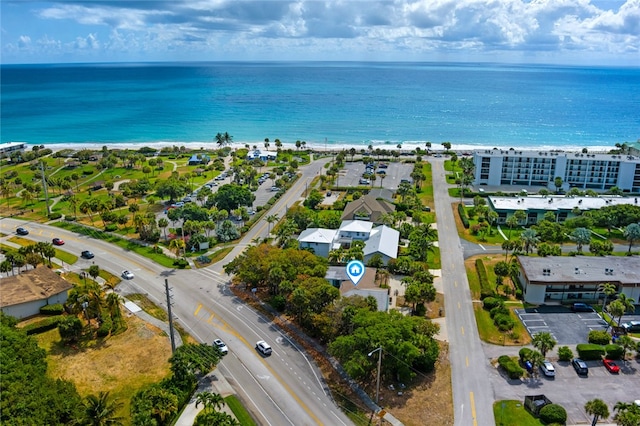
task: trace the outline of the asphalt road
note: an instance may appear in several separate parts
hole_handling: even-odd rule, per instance
[[[103,269],[119,275],[125,268],[135,273],[135,278],[118,285],[120,294],[139,292],[146,294],[152,301],[166,309],[164,283],[166,278],[172,289],[172,311],[179,322],[199,341],[209,343],[216,337],[222,338],[228,345],[230,352],[219,365],[220,370],[230,382],[247,408],[262,425],[348,425],[353,424],[333,402],[317,366],[273,324],[233,296],[228,289],[228,277],[221,272],[223,265],[234,258],[257,236],[266,236],[268,225],[264,218],[253,227],[225,260],[207,269],[189,270],[166,269],[143,257],[95,239],[36,223],[4,218],[0,222],[0,232],[14,235],[16,227],[23,226],[30,230],[29,240],[50,242],[53,237],[61,237],[67,243],[60,249],[79,255],[82,250],[92,250],[96,256],[92,261],[81,260],[66,268],[74,270],[88,267],[93,261]],[[296,183],[276,204],[271,212],[282,216],[287,206],[299,197],[305,186],[320,170],[324,162],[316,162],[305,169]],[[273,348],[273,356],[264,358],[254,348],[256,340],[266,340]]]
[[[481,346],[474,314],[471,295],[464,265],[463,248],[458,235],[451,205],[453,201],[448,193],[449,186],[445,180],[444,158],[431,158],[435,205],[437,216],[437,225],[442,263],[442,273],[444,288],[447,330],[451,347],[450,356],[452,371],[452,382],[455,425],[466,426],[476,426],[495,425],[495,420],[492,407],[494,400],[487,377],[487,363]]]

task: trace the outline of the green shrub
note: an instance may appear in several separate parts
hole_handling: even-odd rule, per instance
[[[281,295],[275,295],[277,296],[273,296],[270,300],[270,305],[275,309],[280,312],[283,312],[286,306],[286,299]]]
[[[533,352],[534,351],[530,349],[525,347],[519,351],[519,355],[521,362],[523,362],[530,359],[530,357]]]
[[[110,232],[115,232],[119,229],[118,228],[117,224],[110,224],[106,226],[105,227],[105,231]]]
[[[29,324],[23,328],[27,335],[38,334],[55,328],[58,326],[58,322],[64,317],[61,314],[56,316],[52,316],[36,322]]]
[[[558,349],[558,356],[560,361],[570,361],[573,357],[573,353],[571,349],[567,346],[563,346]]]
[[[108,311],[102,311],[101,315],[102,317],[102,322],[96,333],[98,337],[104,337],[108,336],[111,331],[113,327],[113,323],[110,315]]]
[[[50,304],[52,305],[47,305],[43,306],[39,309],[40,313],[44,315],[60,315],[64,313],[64,308],[62,304]]]
[[[508,308],[506,308],[504,304],[497,306],[490,310],[490,314],[491,318],[495,320],[496,315],[505,315],[509,316],[510,312]]]
[[[611,359],[619,359],[623,357],[624,353],[624,349],[622,346],[615,344],[607,344],[605,347],[606,354],[606,358]]]
[[[67,221],[71,222],[76,221],[76,217],[74,216],[69,215],[65,215],[64,220]]]
[[[542,422],[546,424],[555,423],[561,424],[565,424],[567,419],[567,415],[566,411],[562,406],[555,404],[548,404],[541,409],[539,413],[539,417]]]
[[[62,217],[62,213],[58,212],[53,212],[49,215],[49,219],[52,220],[60,219]]]
[[[509,315],[499,314],[494,317],[494,322],[496,326],[497,326],[499,330],[504,332],[509,331],[515,327],[515,320]]]
[[[601,359],[604,354],[605,354],[605,350],[603,346],[594,344],[578,344],[576,348],[580,358],[584,360],[596,360]]]
[[[475,264],[479,279],[481,288],[481,299],[484,299],[485,297],[494,296],[495,294],[493,287],[489,281],[486,269],[482,259],[477,259]]]
[[[524,370],[510,357],[506,355],[498,357],[498,362],[500,366],[504,369],[510,379],[518,379],[524,375]]]
[[[86,176],[91,175],[95,172],[94,171],[93,169],[84,169],[82,172],[82,174]]]
[[[177,259],[173,262],[173,266],[178,267],[176,268],[182,269],[186,268],[189,264],[187,260],[182,258],[178,259]]]
[[[458,212],[462,222],[465,229],[468,229],[470,225],[466,212],[464,205],[461,203],[459,204],[458,205]]]
[[[504,305],[504,301],[501,299],[489,296],[490,297],[485,297],[483,300],[483,308],[488,311],[491,311],[493,308]]]
[[[606,345],[610,343],[611,336],[607,331],[603,330],[591,330],[588,335],[588,342],[593,344],[602,345]]]

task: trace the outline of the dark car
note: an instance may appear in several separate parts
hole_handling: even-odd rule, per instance
[[[578,358],[574,358],[572,361],[572,364],[578,375],[582,375],[587,376],[588,374],[588,367],[584,361]]]
[[[90,259],[94,258],[94,255],[91,251],[85,250],[86,251],[82,251],[81,256],[82,258],[86,259]]]
[[[593,310],[590,306],[584,303],[574,303],[571,308],[572,311],[577,312],[592,312]]]
[[[26,229],[22,227],[20,227],[16,229],[16,233],[19,235],[28,235],[29,233],[30,232]]]

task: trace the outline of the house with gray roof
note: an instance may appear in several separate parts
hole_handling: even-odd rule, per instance
[[[365,269],[365,273],[356,286],[352,282],[347,275],[345,266],[330,266],[325,277],[333,286],[339,288],[340,292],[343,297],[358,296],[365,298],[371,296],[376,299],[378,311],[387,311],[389,307],[389,289],[385,289],[378,286],[375,281],[376,275],[376,269],[368,267]]]
[[[615,285],[619,293],[624,294],[638,303],[640,296],[640,258],[632,256],[605,256],[601,257],[585,256],[559,256],[539,257],[517,256],[519,267],[519,280],[523,288],[525,302],[535,304],[553,303],[596,302],[605,297],[601,290],[601,284],[608,283]]]
[[[389,202],[381,199],[377,199],[371,195],[366,195],[358,199],[350,202],[345,207],[341,220],[353,220],[368,221],[377,224],[381,224],[381,218],[384,214],[388,214],[395,211],[395,206]]]
[[[378,253],[385,264],[391,259],[397,258],[400,235],[398,231],[392,228],[382,225],[375,227],[373,223],[366,221],[348,220],[343,222],[338,230],[333,230],[321,228],[310,228],[302,232],[298,238],[299,248],[303,249],[307,248],[312,249],[317,256],[328,257],[330,251],[342,248],[349,248],[354,241],[361,241],[365,242],[364,253],[364,259],[365,263]]]

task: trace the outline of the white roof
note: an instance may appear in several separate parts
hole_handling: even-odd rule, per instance
[[[400,235],[398,231],[384,225],[382,225],[373,229],[370,234],[369,239],[365,242],[364,253],[365,256],[378,252],[379,252],[391,258],[397,258],[398,246]]]
[[[313,243],[318,243],[327,244],[332,243],[337,233],[337,230],[326,229],[322,228],[308,228],[301,233],[298,238],[298,242]]]
[[[600,196],[596,197],[580,196],[548,196],[504,197],[498,197],[490,196],[489,200],[495,210],[545,210],[549,211],[566,210],[572,210],[575,208],[582,210],[593,210],[612,205],[628,204],[635,205],[640,205],[638,197]]]
[[[352,220],[346,220],[342,222],[339,231],[356,232],[361,232],[369,234],[372,231],[373,223],[368,221]]]

